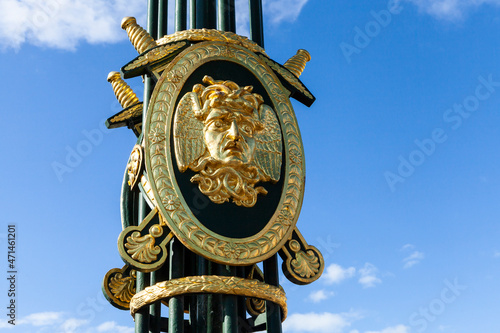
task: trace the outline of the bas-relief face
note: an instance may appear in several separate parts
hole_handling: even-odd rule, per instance
[[[220,108],[212,108],[205,121],[204,132],[204,138],[209,152],[212,158],[225,164],[232,165],[236,165],[247,164],[252,162],[256,145],[254,136],[255,126],[255,121],[252,116],[237,110],[229,110],[222,107]]]

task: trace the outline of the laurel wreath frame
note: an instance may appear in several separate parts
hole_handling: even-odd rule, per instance
[[[145,163],[155,201],[172,232],[186,247],[204,257],[219,263],[233,265],[248,265],[263,261],[281,249],[292,233],[298,218],[303,199],[305,178],[305,163],[302,142],[296,118],[288,94],[272,70],[259,56],[242,46],[220,42],[202,42],[193,45],[182,52],[166,67],[152,94],[144,127]],[[268,93],[278,117],[284,138],[284,160],[285,166],[283,191],[278,206],[272,217],[261,231],[249,237],[236,239],[222,236],[208,229],[193,214],[184,199],[175,178],[173,157],[170,153],[170,138],[172,134],[171,125],[175,110],[175,103],[188,77],[200,66],[214,60],[230,61],[239,64],[254,74]]]

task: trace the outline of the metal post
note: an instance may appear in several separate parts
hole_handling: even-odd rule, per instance
[[[262,9],[262,0],[249,0],[250,24],[250,39],[257,43],[260,47],[264,48],[263,22]]]
[[[157,303],[153,303],[150,307],[150,312],[149,310],[150,317],[149,332],[152,333],[160,333],[160,326],[161,310],[161,302],[155,302]],[[156,284],[157,282],[156,276],[156,272],[151,272],[150,275],[150,285],[152,286]]]
[[[135,225],[139,228],[128,228],[119,235],[119,250],[127,265],[120,271],[133,276],[131,269],[140,269],[151,273],[136,272],[136,294],[128,303],[134,316],[136,333],[245,333],[264,330],[268,333],[282,333],[281,323],[284,294],[275,287],[279,287],[278,262],[276,253],[264,261],[264,282],[275,295],[271,298],[265,295],[266,286],[260,283],[252,284],[251,278],[261,280],[262,272],[254,266],[258,263],[253,246],[247,256],[235,257],[244,248],[235,241],[226,241],[230,237],[223,232],[210,231],[210,237],[193,243],[191,237],[199,237],[186,228],[175,229],[178,222],[184,223],[180,210],[172,207],[180,201],[185,211],[193,209],[187,204],[192,196],[181,199],[180,187],[191,188],[182,184],[175,188],[177,199],[165,203],[163,188],[151,184],[150,188],[154,195],[157,212],[167,219],[165,224],[145,219],[149,209],[146,195],[137,190],[135,181],[145,170],[135,166],[140,160],[134,150],[126,170],[130,172],[131,186],[127,186],[128,172],[125,176],[122,194],[123,226]],[[238,82],[244,83],[262,79],[261,91],[263,98],[269,100],[274,80],[264,84],[263,75],[275,77],[270,68],[256,70],[239,56],[247,53],[249,61],[258,61],[258,52],[252,44],[230,33],[194,31],[177,34],[171,40],[187,39],[190,43],[163,46],[147,52],[158,45],[157,39],[168,34],[168,0],[148,0],[147,34],[136,22],[134,18],[126,18],[123,24],[135,49],[140,53],[139,59],[143,65],[133,67],[125,66],[122,70],[124,77],[144,76],[144,90],[142,123],[143,157],[146,170],[153,173],[152,184],[158,184],[155,169],[157,163],[147,151],[166,153],[167,157],[158,163],[171,169],[171,152],[169,144],[176,144],[177,136],[162,135],[177,128],[170,123],[154,123],[160,118],[164,120],[168,118],[160,108],[162,89],[175,90],[175,96],[168,101],[169,110],[176,105],[185,107],[182,95],[190,97],[191,108],[200,108],[190,94],[201,92],[193,84],[200,81],[202,74],[220,76],[224,79],[231,79],[234,74]],[[236,32],[235,11],[235,0],[188,0],[175,0],[174,25],[175,32],[187,30],[187,14],[189,4],[189,27],[196,29],[217,29],[228,32]],[[317,249],[307,244],[298,230],[294,229],[291,237],[282,249],[274,249],[266,240],[262,245],[262,255],[270,256],[269,250],[279,251],[284,261],[299,257],[300,252],[309,248],[321,265],[315,277],[300,278],[295,268],[283,267],[289,280],[297,284],[309,283],[317,279],[323,270],[324,262]],[[213,219],[221,219],[215,227],[233,228],[242,216],[241,223],[252,223],[255,217],[251,214],[244,219],[245,212],[228,209],[227,217],[214,204],[221,203],[206,194],[213,202],[201,217],[212,214],[206,227],[213,225]],[[250,18],[250,38],[264,48],[262,0],[249,0]],[[156,294],[153,303],[143,296],[150,296],[160,288],[163,281],[166,285],[189,281],[191,276],[206,276],[198,281],[193,280],[191,287],[171,297],[161,291]],[[202,52],[202,62],[193,62],[181,72],[183,81],[177,81],[175,86],[163,84],[155,100],[150,101],[157,77],[160,83],[178,76],[176,66],[192,60],[196,52]],[[116,269],[111,269],[102,285],[106,296],[115,307],[124,308],[128,306],[114,290],[120,290],[107,281],[115,278]],[[307,105],[314,100],[313,96],[303,91],[278,68],[273,68],[283,84],[294,91],[293,96]],[[125,110],[135,107],[123,123],[139,132],[139,122],[136,111],[140,100],[134,95],[132,107],[123,101],[114,84],[115,93]],[[309,57],[306,51],[302,50],[284,65],[298,77]],[[153,257],[137,257],[134,242],[144,243],[154,238]],[[226,281],[228,277],[239,277],[244,279],[228,279],[242,288],[237,292],[217,288],[211,289]],[[248,308],[244,297],[271,299],[277,302],[265,301],[265,314],[259,303],[250,298]],[[257,205],[254,210],[264,219],[271,216]],[[160,297],[164,303],[168,298],[168,315],[161,316],[162,303]],[[297,187],[300,201],[302,197],[303,183],[299,181]],[[277,208],[281,209],[286,192],[282,192]],[[240,101],[234,100],[234,113],[239,109]],[[153,114],[147,114],[150,102],[155,108]],[[127,279],[122,283],[131,289],[131,280]],[[302,179],[304,170],[299,169],[297,179]],[[279,201],[273,193],[274,198],[269,210]],[[158,233],[158,228],[164,232],[173,231],[175,235]],[[278,117],[272,125],[283,126]],[[184,147],[181,152],[176,151],[177,157],[191,147]],[[186,308],[189,312],[189,322],[184,320]],[[163,248],[159,257],[156,252],[157,245]],[[250,285],[256,288],[254,293],[247,292]],[[144,304],[137,312],[133,305]],[[169,250],[165,251],[165,244],[169,240]],[[272,172],[280,172],[279,164]],[[162,126],[168,127],[161,136]],[[165,142],[158,145],[159,136]],[[149,285],[158,287],[146,290]],[[203,135],[195,135],[204,141]],[[238,205],[235,195],[232,200]],[[240,268],[234,265],[249,265]],[[232,52],[236,46],[239,52]],[[271,154],[279,148],[272,148]],[[294,153],[289,150],[283,154]],[[296,163],[304,164],[302,159]],[[242,67],[240,72],[235,66]],[[205,126],[202,120],[199,126]]]
[[[216,29],[216,0],[196,0],[196,29],[200,29],[204,28],[211,29]]]
[[[238,333],[238,303],[237,296],[233,295],[222,295],[222,305],[223,329],[222,333]],[[219,275],[224,276],[237,276],[236,267],[227,265],[219,265]]]
[[[152,12],[147,14],[156,15],[156,20],[157,24],[156,29],[156,36],[152,35],[153,38],[160,38],[167,34],[168,26],[168,0],[158,0],[156,11],[156,13],[154,13],[155,8],[151,8]],[[160,333],[161,323],[160,325],[161,317],[161,302],[156,302],[150,306],[150,333]],[[152,272],[150,275],[150,281],[151,285],[156,284],[156,272]],[[152,79],[149,77],[146,78],[149,84],[150,97],[153,86]],[[155,27],[152,21],[151,31],[155,31]],[[148,22],[155,20],[155,16],[153,16]],[[143,111],[143,116],[145,113]]]
[[[237,308],[238,318],[237,317],[238,322],[239,332],[244,333],[249,332],[246,328],[246,305],[245,298],[239,296],[238,300],[238,304]],[[246,269],[246,267],[237,267],[237,276],[244,278],[247,278]]]
[[[236,32],[235,21],[234,0],[218,0],[218,30]]]
[[[208,317],[207,313],[208,295],[201,294],[196,296],[196,303],[195,326],[195,332],[199,333],[203,333],[207,332],[207,323]],[[196,257],[196,274],[199,276],[208,275],[208,260],[198,255]]]
[[[187,24],[187,0],[176,0],[175,7],[175,32],[179,31],[186,30]]]
[[[282,333],[281,320],[281,313],[280,307],[276,304],[270,301],[266,301],[266,313],[267,333]],[[275,286],[279,286],[278,263],[276,254],[264,261],[264,277],[265,283]]]
[[[221,319],[222,311],[221,313],[222,300],[221,295],[217,294],[208,294],[207,297],[207,333],[222,333],[222,317]],[[208,275],[217,275],[219,271],[218,265],[208,260]]]
[[[152,38],[156,40],[158,37],[158,4],[157,0],[148,0],[148,11],[147,30],[149,34],[150,34]]]
[[[196,29],[196,4],[197,0],[190,0],[190,29]]]
[[[161,38],[162,37],[168,33],[168,0],[158,0],[158,21],[157,38]]]
[[[149,333],[149,314],[148,307],[145,307],[139,311],[135,315],[135,333]],[[144,290],[148,285],[149,274],[137,271],[136,280],[136,291],[138,292]],[[146,208],[147,204],[141,194],[139,197],[139,201],[138,218],[141,222],[146,216]]]
[[[168,332],[177,333],[184,333],[184,296],[176,296],[169,299],[169,315]],[[170,280],[180,278],[184,276],[184,247],[175,237],[170,243],[170,251],[169,255],[170,261],[169,278]]]
[[[207,24],[206,28],[211,29],[217,29],[216,18],[216,0],[205,0],[208,4],[207,9],[207,19],[206,24]]]
[[[157,38],[158,28],[158,5],[156,0],[148,0],[148,14],[147,31],[155,40]],[[149,309],[147,307],[135,314],[135,333],[149,333],[149,321],[150,311],[154,312],[158,311],[153,304]],[[145,123],[149,101],[152,92],[153,84],[151,77],[147,75],[144,82],[143,119],[142,124]],[[144,289],[150,281],[148,281],[150,278],[149,274],[137,271],[136,290],[138,292]],[[146,217],[147,211],[147,204],[142,193],[139,197],[139,214],[138,218],[139,224]]]

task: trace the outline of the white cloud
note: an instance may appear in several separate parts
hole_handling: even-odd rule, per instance
[[[359,318],[358,314],[352,312],[348,313],[342,313],[338,314],[326,312],[324,313],[318,313],[294,314],[290,315],[284,323],[284,332],[292,332],[303,333],[307,332],[322,333],[342,333],[346,327],[350,327],[353,321]]]
[[[41,312],[39,313],[35,313],[27,316],[17,321],[16,325],[28,324],[34,326],[45,326],[52,325],[55,323],[62,321],[63,313],[61,312]]]
[[[26,329],[23,331],[39,332],[75,333],[103,332],[114,333],[134,333],[134,327],[121,326],[113,321],[104,322],[96,327],[89,327],[89,321],[79,318],[70,317],[67,313],[61,312],[42,312],[29,315],[17,321],[15,327],[9,324],[5,321],[0,321],[0,329],[5,328],[14,328],[23,325],[31,325],[32,329]],[[34,327],[38,327],[38,330],[34,330]]]
[[[337,264],[330,264],[326,269],[324,273],[323,274],[323,278],[326,282],[331,284],[335,283],[339,283],[344,280],[350,278],[355,274],[356,270],[354,267],[344,268]]]
[[[365,263],[363,267],[358,270],[360,277],[358,281],[363,287],[364,288],[368,288],[373,287],[377,284],[382,282],[380,278],[377,277],[378,270],[373,264],[369,263]]]
[[[292,22],[296,20],[308,0],[263,0],[262,5],[263,9],[263,17],[265,21],[268,21],[275,25],[279,25],[283,22]],[[249,8],[247,0],[236,0],[235,3],[236,17],[237,33],[245,36],[249,36]]]
[[[24,43],[60,49],[74,50],[79,42],[85,41],[92,44],[115,42],[128,38],[121,29],[120,24],[122,17],[138,15],[142,18],[146,10],[146,3],[141,0],[118,0],[114,1],[98,0],[89,1],[83,0],[1,0],[0,5],[0,12],[8,15],[0,15],[0,48],[8,48],[19,49]]]
[[[60,327],[62,333],[73,333],[77,332],[77,329],[82,326],[87,324],[88,320],[79,319],[73,318],[69,318],[62,323]]]
[[[317,303],[327,299],[334,295],[334,293],[332,292],[327,291],[323,289],[315,291],[311,293],[310,292],[308,299],[315,303]]]
[[[278,24],[285,21],[288,22],[292,22],[296,20],[308,0],[263,0],[263,12],[264,18],[269,16],[272,23]]]
[[[401,0],[403,1],[410,2],[416,5],[420,10],[440,19],[451,20],[455,20],[463,18],[467,13],[482,5],[487,5],[500,6],[500,0]]]
[[[401,247],[400,251],[410,250],[415,248],[415,246],[411,244],[405,244],[405,245]]]
[[[402,267],[406,269],[411,267],[418,263],[422,260],[424,259],[424,253],[419,251],[414,251],[407,257],[403,259],[404,266]]]
[[[103,332],[124,333],[133,333],[135,328],[131,327],[119,326],[116,322],[112,321],[110,321],[102,324],[97,327],[97,331],[99,332]]]
[[[406,326],[402,325],[397,325],[399,326],[389,327],[384,329],[380,331],[367,331],[364,333],[408,333],[410,332],[410,328]]]
[[[0,24],[0,49],[19,49],[24,43],[45,47],[68,50],[75,50],[79,43],[86,42],[91,44],[116,42],[126,39],[127,35],[120,27],[121,19],[126,16],[136,16],[139,23],[145,22],[147,1],[141,0],[116,0],[112,1],[102,0],[43,0],[0,0],[0,7]],[[283,22],[292,22],[296,20],[308,0],[263,0],[263,19],[277,26]],[[247,0],[236,0],[236,13],[237,33],[249,36],[249,9]],[[169,3],[169,30],[172,31],[173,13],[173,2]]]

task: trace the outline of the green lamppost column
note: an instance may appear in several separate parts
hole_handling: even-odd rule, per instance
[[[290,97],[309,106],[316,100],[299,78],[311,56],[301,49],[283,65],[272,60],[264,49],[262,0],[249,0],[248,7],[250,39],[236,34],[235,0],[173,0],[174,10],[173,33],[168,34],[168,0],[148,0],[147,28],[143,30],[132,17],[125,18],[121,24],[139,55],[122,67],[120,72],[110,72],[108,79],[123,109],[105,122],[108,128],[129,127],[138,138],[127,164],[121,194],[122,230],[118,239],[118,251],[126,266],[112,269],[105,276],[102,287],[106,297],[116,308],[129,310],[135,320],[135,333],[242,333],[262,331],[280,333],[287,314],[286,296],[280,285],[278,270],[279,254],[284,275],[295,284],[309,284],[321,276],[324,266],[322,255],[315,247],[308,244],[296,226],[304,194],[305,164],[302,141]],[[123,79],[142,76],[144,84],[143,103]]]

